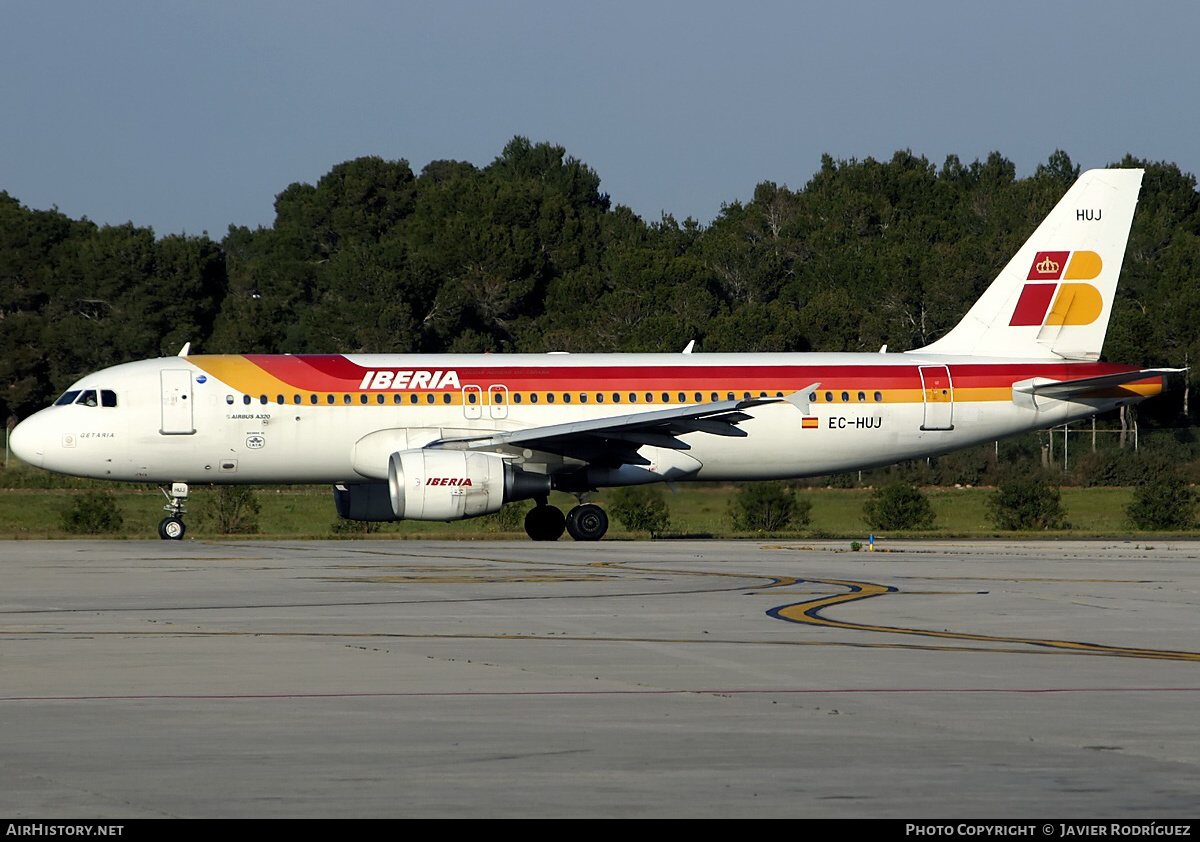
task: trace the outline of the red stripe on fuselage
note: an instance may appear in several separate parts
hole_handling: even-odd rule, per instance
[[[715,366],[613,365],[609,366],[539,365],[456,366],[452,357],[380,358],[374,366],[362,366],[340,355],[245,355],[247,359],[266,372],[297,389],[314,392],[364,391],[359,387],[368,371],[457,371],[459,384],[486,386],[499,383],[514,391],[637,390],[695,390],[731,389],[755,391],[803,388],[817,381],[825,388],[860,389],[921,388],[918,367],[941,364],[914,359],[901,365],[731,365]],[[950,363],[949,368],[956,388],[982,388],[1004,386],[1035,376],[1064,380],[1137,370],[1133,367],[1106,363]]]

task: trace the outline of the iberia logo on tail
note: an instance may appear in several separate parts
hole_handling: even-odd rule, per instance
[[[1009,324],[1013,326],[1039,326],[1086,325],[1096,321],[1103,309],[1103,301],[1100,293],[1093,284],[1079,282],[1094,279],[1099,276],[1103,265],[1099,255],[1091,251],[1045,251],[1036,254]]]

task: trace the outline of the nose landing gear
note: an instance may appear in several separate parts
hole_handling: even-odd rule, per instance
[[[186,527],[181,515],[186,513],[185,504],[189,491],[187,483],[172,483],[169,493],[166,488],[160,488],[169,501],[163,509],[170,514],[158,524],[158,532],[161,539],[168,540],[182,540],[186,531]]]

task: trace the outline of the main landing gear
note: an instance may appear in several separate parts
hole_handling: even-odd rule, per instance
[[[577,541],[596,541],[601,539],[608,529],[609,522],[606,512],[596,504],[583,504],[573,507],[565,517],[559,508],[548,505],[543,498],[536,506],[527,513],[525,520],[525,530],[531,539],[537,541],[557,541],[565,530]]]
[[[181,515],[185,514],[185,504],[189,491],[187,483],[172,483],[169,493],[166,488],[160,488],[169,501],[164,508],[170,515],[159,522],[158,531],[160,538],[166,540],[182,540],[186,531],[186,527]]]

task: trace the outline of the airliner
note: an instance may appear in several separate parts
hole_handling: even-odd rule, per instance
[[[598,488],[681,481],[746,481],[797,478],[868,468],[924,457],[1092,416],[1161,393],[1171,369],[1143,369],[1099,361],[1143,173],[1140,169],[1098,169],[1082,175],[956,326],[930,346],[896,353],[766,353],[576,354],[451,355],[192,355],[187,345],[174,357],[125,363],[82,377],[54,403],[19,424],[11,435],[11,451],[28,464],[75,476],[160,484],[168,501],[159,537],[182,540],[189,484],[331,484],[338,516],[359,521],[456,520],[494,513],[510,501],[533,500],[524,527],[532,540],[599,540],[609,527],[605,509],[587,499]],[[579,502],[565,514],[547,501],[551,490],[572,493]]]

